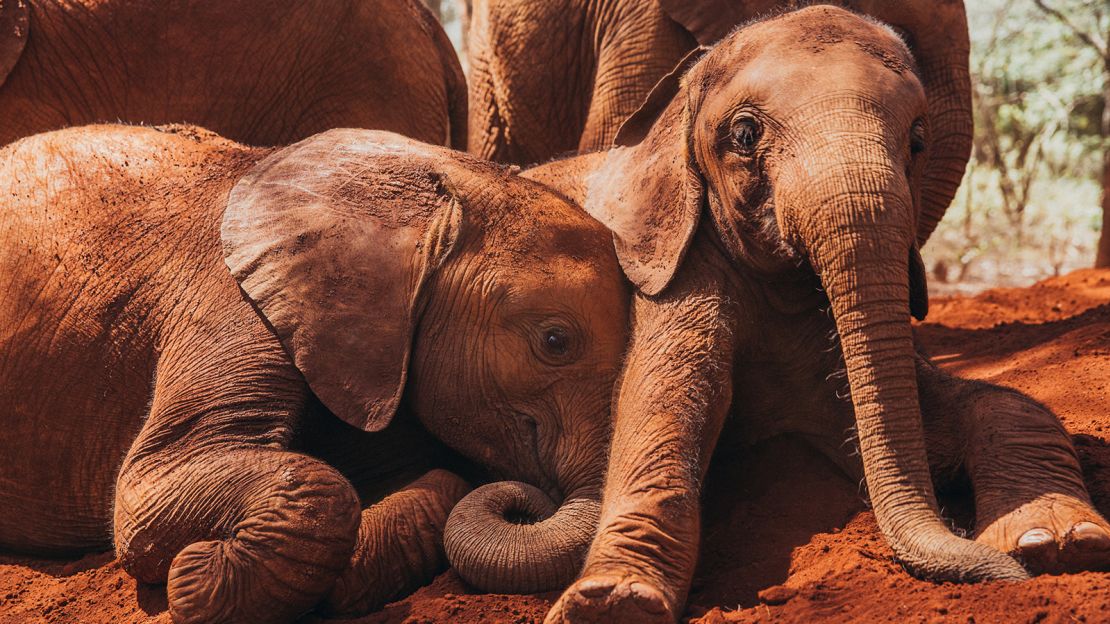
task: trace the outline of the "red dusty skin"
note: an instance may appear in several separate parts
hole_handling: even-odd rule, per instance
[[[1051,621],[1052,613],[1087,622],[1101,621],[1110,602],[1110,575],[1094,572],[1037,578],[1023,583],[937,584],[913,579],[891,559],[893,554],[861,500],[857,484],[798,439],[774,439],[738,456],[720,459],[711,467],[704,496],[704,543],[686,616],[696,622],[837,621],[902,622],[923,616],[941,621]],[[1110,308],[1105,304],[1110,270],[1083,270],[1029,287],[992,290],[973,298],[934,298],[928,321],[913,328],[922,347],[947,371],[1016,388],[1040,400],[1060,416],[1074,438],[1093,499],[1101,512],[1110,514],[1110,394],[1092,394],[1110,379]],[[109,621],[130,624],[167,623],[165,587],[138,583],[125,573],[109,552],[64,560],[0,555],[0,622],[60,623]],[[519,596],[477,593],[450,570],[412,595],[366,617],[340,621],[361,624],[385,624],[413,620],[467,624],[541,621],[559,592]],[[960,526],[970,528],[973,517],[972,499],[967,492],[941,493],[939,503]],[[323,623],[317,616],[306,616],[300,622]]]

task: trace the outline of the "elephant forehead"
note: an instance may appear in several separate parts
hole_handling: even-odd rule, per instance
[[[832,6],[818,6],[789,13],[748,26],[723,41],[706,59],[706,71],[711,75],[734,75],[736,71],[722,72],[715,66],[722,62],[735,70],[740,63],[748,66],[751,77],[757,80],[762,76],[769,81],[801,77],[806,74],[835,79],[838,75],[830,70],[832,65],[842,68],[859,67],[873,73],[877,68],[901,77],[916,74],[915,60],[907,45],[893,29],[870,18]]]
[[[898,46],[885,44],[874,38],[847,39],[825,47],[818,53],[799,44],[796,39],[781,38],[765,42],[760,53],[751,58],[741,70],[731,72],[709,89],[705,103],[710,108],[733,108],[739,99],[747,99],[765,106],[774,114],[781,115],[798,108],[807,109],[815,105],[814,98],[862,98],[887,109],[893,101],[925,105],[924,89],[908,58],[898,54]],[[715,97],[724,94],[729,97]]]
[[[892,71],[898,73],[914,71],[914,58],[904,40],[890,27],[869,17],[852,13],[835,7],[820,6],[791,13],[756,26],[754,35],[769,48],[777,48],[780,53],[783,47],[802,52],[819,55],[835,48],[844,48],[855,51],[861,51],[875,58]]]

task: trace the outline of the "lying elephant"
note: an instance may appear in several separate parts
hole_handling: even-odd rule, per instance
[[[254,145],[284,145],[336,126],[391,130],[426,142],[466,149],[466,83],[454,49],[436,19],[420,0],[337,0],[297,2],[278,0],[83,0],[74,3],[43,0],[5,0],[0,5],[0,145],[43,131],[91,123],[120,121],[151,124],[195,123],[235,140]]]
[[[928,309],[925,276],[916,243],[939,214],[923,215],[941,190],[930,184],[934,169],[948,167],[951,155],[935,147],[930,104],[911,53],[893,30],[839,8],[816,6],[763,21],[737,32],[660,82],[641,110],[624,124],[613,150],[550,163],[526,174],[563,190],[611,228],[622,267],[635,286],[631,342],[615,396],[613,437],[599,527],[580,580],[565,592],[548,617],[553,621],[673,621],[681,612],[695,566],[699,537],[698,490],[729,413],[735,414],[723,447],[789,432],[804,435],[852,474],[864,476],[877,521],[899,560],[914,574],[938,580],[1024,579],[1031,572],[1080,570],[1110,565],[1110,526],[1091,504],[1071,441],[1055,415],[1017,391],[947,376],[915,352],[909,314],[922,318]],[[933,488],[966,476],[974,490],[977,513],[974,540],[954,536],[938,512]]]
[[[288,449],[314,424],[305,413],[316,400],[349,425],[371,432],[384,429],[399,409],[414,415],[434,436],[499,476],[531,483],[490,483],[469,496],[450,518],[447,550],[463,578],[489,590],[538,591],[572,581],[596,526],[611,394],[627,332],[627,292],[606,229],[563,199],[503,168],[384,132],[335,129],[277,151],[244,147],[194,128],[174,134],[126,126],[89,126],[25,138],[0,151],[0,181],[6,201],[0,227],[0,408],[5,424],[0,430],[0,547],[32,553],[72,553],[114,545],[124,568],[142,583],[168,582],[169,609],[175,621],[288,621],[327,596],[331,611],[363,611],[391,597],[374,583],[395,589],[435,570],[447,513],[467,489],[459,478],[438,471],[362,513],[353,485],[331,465]],[[379,453],[367,448],[361,463],[372,466]]]

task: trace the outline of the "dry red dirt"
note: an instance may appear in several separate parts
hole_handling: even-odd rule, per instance
[[[798,442],[779,438],[743,456],[717,459],[706,491],[705,544],[687,615],[698,623],[774,621],[953,622],[1104,622],[1110,620],[1110,572],[1042,577],[1020,584],[939,585],[912,579],[897,566],[859,495],[859,489],[821,457]],[[992,290],[973,298],[935,299],[928,321],[915,329],[933,359],[952,372],[1015,387],[1052,407],[1073,433],[1095,501],[1104,515],[1110,513],[1110,273],[1090,270],[1051,279],[1030,288]],[[0,556],[0,622],[168,622],[163,588],[138,585],[105,553],[72,561],[52,561]],[[449,571],[412,596],[355,622],[540,622],[554,595],[520,596],[474,595]],[[971,510],[965,497],[943,501],[957,522],[967,522]]]

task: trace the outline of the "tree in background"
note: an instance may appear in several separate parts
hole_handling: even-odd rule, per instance
[[[1100,225],[1105,217],[1099,197],[1105,174],[1104,159],[1109,143],[1104,127],[1106,63],[1098,51],[1078,38],[1067,24],[1045,13],[1036,5],[1038,1],[1087,27],[1107,30],[1107,0],[978,0],[966,2],[972,39],[971,63],[975,124],[973,151],[967,177],[946,218],[924,251],[940,283],[947,277],[985,284],[1020,285],[1071,269],[1089,266],[1097,251]]]
[[[1099,146],[1102,156],[1102,195],[1101,199],[1102,213],[1102,227],[1096,262],[1096,267],[1110,267],[1110,44],[1110,7],[1105,0],[1060,0],[1050,3],[1045,0],[1033,0],[1038,9],[1064,27],[1073,39],[1093,53],[1093,62],[1101,72],[1101,87],[1097,105],[1090,108],[1101,108],[1101,111],[1088,110],[1087,126],[1096,126]],[[1097,111],[1097,125],[1091,122]]]

